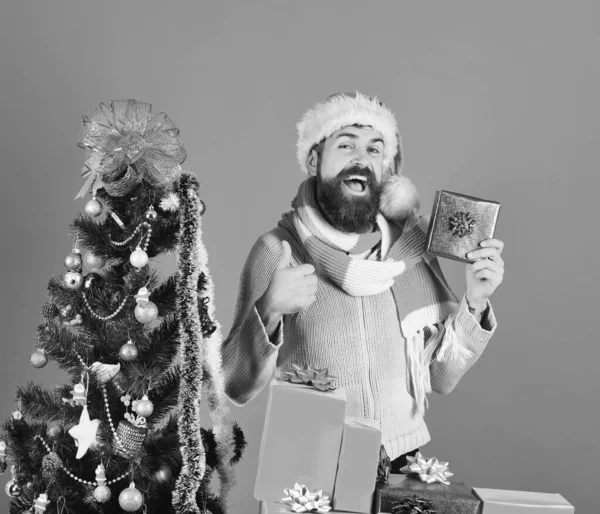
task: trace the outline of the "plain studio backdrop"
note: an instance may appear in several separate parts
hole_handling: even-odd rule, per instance
[[[0,124],[2,252],[0,418],[11,417],[16,387],[32,380],[50,387],[68,379],[53,363],[38,371],[28,363],[49,277],[64,271],[63,260],[72,248],[67,226],[85,204],[73,199],[83,183],[79,175],[85,153],[75,145],[82,116],[99,103],[128,98],[153,103],[153,114],[164,110],[179,127],[189,156],[183,166],[199,176],[207,211],[203,219],[204,238],[216,287],[217,317],[228,334],[240,272],[255,238],[272,228],[289,205],[303,177],[295,161],[296,122],[306,109],[333,92],[357,90],[379,96],[396,114],[405,145],[405,171],[422,193],[421,213],[429,213],[436,190],[444,189],[498,201],[502,204],[496,236],[505,241],[506,277],[492,300],[498,320],[497,332],[480,360],[448,397],[432,395],[426,418],[433,438],[422,452],[448,462],[455,478],[472,486],[562,493],[583,514],[598,513],[599,414],[598,267],[600,93],[600,33],[597,29],[600,7],[596,2],[238,2],[6,2],[0,11]],[[267,397],[266,389],[245,408],[232,407],[231,414],[245,432],[248,444],[230,500],[231,514],[256,512],[253,489]],[[441,264],[457,295],[464,293],[464,265],[446,259]],[[210,426],[207,406],[203,403],[203,420]],[[0,511],[9,500],[2,494]]]

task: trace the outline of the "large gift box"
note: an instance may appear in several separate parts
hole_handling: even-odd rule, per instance
[[[574,514],[574,508],[568,501],[559,494],[554,494],[520,491],[516,491],[480,488],[473,488],[473,492],[483,503],[482,514]]]
[[[372,509],[377,473],[381,443],[381,433],[378,422],[351,417],[347,417],[345,421],[332,504],[335,511],[347,511],[364,514],[370,514]]]
[[[483,240],[493,238],[500,209],[500,203],[443,190],[436,193],[428,230],[426,250],[430,254],[463,262],[473,262],[465,257],[468,252],[479,248],[479,243]]]
[[[395,503],[412,496],[416,496],[430,501],[437,513],[450,514],[479,514],[480,500],[471,493],[471,489],[461,482],[452,482],[448,485],[437,482],[429,484],[411,476],[390,474],[387,484],[378,484],[377,487],[373,509],[374,514],[390,514]]]
[[[267,502],[279,502],[285,496],[284,489],[293,489],[295,484],[301,484],[313,491],[321,491],[331,499],[333,493],[344,424],[346,405],[346,397],[343,389],[322,391],[300,384],[294,384],[274,377],[269,386],[269,395],[265,422],[259,455],[259,460],[254,492],[255,499]]]

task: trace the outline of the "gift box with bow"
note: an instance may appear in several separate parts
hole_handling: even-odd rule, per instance
[[[430,254],[463,262],[473,262],[466,258],[467,253],[479,248],[479,243],[486,239],[493,238],[500,209],[500,203],[443,190],[437,192],[435,198],[428,230],[426,251]]]

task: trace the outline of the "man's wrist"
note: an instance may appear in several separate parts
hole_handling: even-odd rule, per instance
[[[486,309],[488,302],[486,298],[486,300],[482,300],[470,299],[468,295],[466,295],[466,299],[467,305],[469,312],[477,317],[481,317],[481,316]]]
[[[263,295],[256,303],[256,309],[268,335],[269,339],[272,339],[277,329],[282,316],[281,314],[270,308],[267,301]]]

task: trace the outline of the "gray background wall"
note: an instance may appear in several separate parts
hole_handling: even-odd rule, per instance
[[[404,140],[407,173],[421,190],[424,212],[429,211],[436,189],[447,189],[502,202],[497,236],[505,241],[506,278],[493,300],[499,322],[499,330],[481,359],[449,397],[432,397],[427,418],[434,439],[422,451],[449,462],[456,478],[473,486],[560,492],[582,513],[598,513],[598,367],[600,348],[597,337],[598,182],[600,121],[600,35],[596,28],[600,9],[594,2],[244,2],[235,3],[172,2],[21,2],[4,3],[0,11],[0,122],[2,253],[0,404],[2,417],[10,416],[15,387],[31,379],[49,386],[66,380],[53,364],[36,371],[28,363],[48,277],[64,270],[62,260],[71,248],[66,226],[85,204],[72,199],[82,185],[79,173],[84,153],[75,145],[82,115],[102,101],[131,97],[154,104],[154,112],[165,110],[180,128],[189,154],[186,166],[201,178],[207,209],[203,228],[216,287],[217,313],[226,333],[229,329],[239,273],[254,239],[273,226],[290,202],[302,177],[295,163],[295,123],[305,109],[333,92],[359,90],[380,96],[396,113]],[[238,484],[231,497],[231,513],[255,512],[252,494],[267,393],[263,391],[249,406],[231,411],[246,433],[250,446],[237,470]],[[444,260],[443,267],[457,294],[464,293],[464,265]]]

